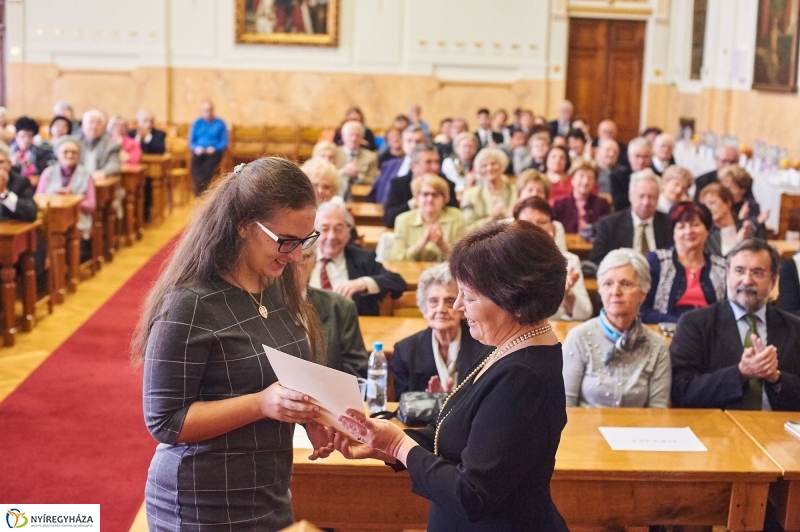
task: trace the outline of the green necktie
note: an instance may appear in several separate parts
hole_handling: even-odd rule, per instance
[[[749,410],[762,410],[762,390],[763,384],[761,378],[750,378],[747,384],[747,388],[743,394],[742,403],[744,409]],[[743,344],[744,348],[753,347],[751,335],[759,336],[757,329],[757,317],[752,314],[746,314],[743,319],[748,323],[749,328],[745,336]]]

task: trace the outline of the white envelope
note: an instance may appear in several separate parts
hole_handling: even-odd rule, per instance
[[[354,375],[349,374],[295,357],[279,351],[262,344],[271,365],[282,386],[308,395],[312,402],[320,407],[320,417],[315,420],[325,426],[331,426],[345,434],[352,434],[338,421],[338,417],[345,414],[346,410],[351,408],[364,413],[364,408],[357,379]]]

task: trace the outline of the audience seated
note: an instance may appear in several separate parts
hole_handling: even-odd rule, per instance
[[[544,173],[547,171],[546,162],[548,152],[550,148],[550,138],[548,134],[543,132],[531,134],[528,143],[530,158],[530,162],[529,167]]]
[[[337,147],[333,142],[324,140],[316,143],[312,151],[312,159],[321,159],[331,164],[335,165],[336,161],[336,151]],[[338,169],[337,174],[338,176]]]
[[[570,129],[566,136],[567,147],[570,158],[591,158],[591,147],[587,144],[585,135],[581,130],[575,129]]]
[[[590,155],[589,149],[593,146],[593,140],[590,133],[590,129],[589,125],[588,120],[582,117],[577,117],[572,120],[571,128],[576,129],[580,131],[584,134],[584,140],[586,144],[586,151],[585,156]]]
[[[464,192],[461,202],[461,207],[468,232],[483,226],[491,222],[505,218],[510,208],[515,204],[517,199],[515,189],[506,179],[503,173],[508,164],[508,158],[502,150],[495,148],[484,148],[476,155],[474,167],[478,178],[478,184]]]
[[[651,126],[646,128],[642,131],[641,136],[647,139],[652,145],[658,135],[664,132],[660,128]]]
[[[15,133],[14,125],[9,122],[8,111],[6,107],[0,107],[0,142],[9,144],[13,142]]]
[[[457,117],[452,120],[450,126],[448,134],[448,141],[444,143],[437,143],[437,147],[440,155],[440,159],[443,160],[450,156],[454,153],[453,146],[453,140],[460,134],[469,130],[467,122],[464,118]]]
[[[567,136],[571,128],[571,124],[574,111],[574,105],[568,100],[564,100],[559,104],[558,111],[558,117],[549,123],[550,126],[551,138],[558,136]]]
[[[33,139],[38,135],[39,127],[36,121],[28,117],[20,117],[15,123],[15,136],[11,148],[11,163],[19,172],[23,176],[35,184],[44,169],[55,162],[55,156],[51,149],[45,146],[36,146]]]
[[[440,145],[449,143],[453,139],[450,135],[450,130],[451,124],[453,120],[449,117],[446,117],[440,121],[439,129],[439,133],[434,137],[433,141],[436,145]]]
[[[30,181],[11,165],[11,156],[10,147],[0,142],[0,220],[16,220],[28,222],[36,221],[37,215],[37,206],[33,199],[34,189]]]
[[[386,150],[381,151],[378,157],[378,167],[381,168],[386,162],[404,157],[405,154],[403,150],[402,141],[402,131],[392,127],[385,131],[384,135]]]
[[[431,129],[428,123],[421,118],[421,106],[418,104],[413,104],[408,107],[408,111],[407,115],[409,120],[409,124],[419,127],[425,135],[428,142],[432,141]]]
[[[509,157],[510,161],[509,167],[506,170],[506,174],[512,175],[516,175],[531,166],[531,158],[529,149],[527,145],[528,138],[524,131],[518,130],[514,130],[510,135],[508,142],[500,149],[504,149]]]
[[[651,286],[651,281],[646,260],[630,247],[611,251],[598,266],[598,286],[603,305],[600,315],[570,330],[567,334],[563,347],[563,374],[567,406],[610,407],[635,407],[668,408],[671,382],[671,366],[667,344],[661,336],[644,325],[639,318],[639,308]]]
[[[166,150],[166,132],[154,128],[154,115],[150,110],[143,108],[137,112],[136,117],[137,122],[136,128],[128,131],[127,135],[137,141],[140,145],[143,154],[163,154]]]
[[[417,304],[428,324],[428,328],[396,343],[389,364],[397,400],[404,393],[410,391],[449,392],[467,376],[475,365],[481,361],[487,348],[472,337],[462,313],[452,308],[459,291],[452,277],[447,262],[428,268],[420,277],[417,289]]]
[[[597,147],[602,140],[611,140],[617,143],[618,147],[619,158],[618,163],[626,167],[629,167],[629,163],[627,157],[627,148],[626,144],[617,140],[618,129],[614,121],[609,119],[607,119],[600,122],[597,129],[597,137],[594,141],[594,147]]]
[[[377,150],[374,133],[366,126],[363,114],[359,107],[351,107],[346,110],[344,123],[351,121],[355,121],[360,122],[363,126],[363,136],[361,140],[361,146],[369,150],[373,151]],[[335,131],[333,142],[340,147],[343,143],[341,128],[339,128]],[[404,116],[405,124],[399,128],[401,131],[408,126],[408,119]]]
[[[577,321],[583,321],[591,317],[593,310],[592,304],[585,286],[580,260],[576,255],[561,248],[562,252],[568,260],[568,273],[566,279],[565,293],[562,302],[557,311],[551,318],[556,320]],[[514,209],[514,219],[527,221],[541,228],[555,239],[556,231],[553,220],[553,212],[545,198],[532,196],[517,203]]]
[[[546,174],[550,183],[550,196],[549,200],[552,206],[557,201],[562,198],[568,197],[572,192],[572,185],[567,173],[571,163],[569,156],[568,151],[565,147],[553,145],[548,151],[546,157]]]
[[[650,170],[651,156],[651,147],[648,141],[642,137],[638,137],[631,140],[627,148],[627,166],[610,175],[611,192],[613,205],[615,210],[620,210],[629,206],[628,192],[629,188],[629,183],[631,174],[646,169]]]
[[[760,207],[753,196],[752,189],[752,178],[746,170],[737,164],[725,166],[718,171],[718,180],[731,194],[733,198],[733,204],[731,208],[736,218],[744,220],[750,217],[756,217],[760,222],[764,222],[760,217],[761,212]]]
[[[782,261],[779,273],[779,305],[782,310],[792,313],[796,315],[800,315],[800,273],[800,251],[790,259]]]
[[[475,135],[479,145],[479,150],[488,147],[493,147],[497,144],[503,143],[503,137],[501,133],[492,132],[490,113],[485,107],[478,110],[476,117],[477,119],[477,128]]]
[[[307,286],[317,261],[316,244],[302,251],[302,258],[298,265],[298,283],[306,288],[306,297],[313,307],[320,322],[326,348],[326,366],[360,377],[365,378],[367,373],[368,357],[361,332],[356,307],[353,301],[334,292]]]
[[[108,121],[107,132],[111,140],[120,145],[119,158],[120,163],[125,164],[140,164],[142,156],[142,149],[140,143],[133,138],[129,137],[127,133],[128,129],[126,122],[121,116],[114,116]]]
[[[391,261],[409,261],[440,262],[447,258],[453,246],[464,234],[464,219],[460,209],[447,206],[450,194],[450,187],[445,179],[433,174],[426,174],[414,179],[411,184],[413,194],[417,207],[396,217]]]
[[[662,176],[665,170],[671,165],[676,164],[673,156],[674,138],[671,134],[661,133],[656,136],[652,142],[652,155],[650,167],[657,175]]]
[[[598,169],[595,163],[589,159],[578,159],[573,162],[568,174],[572,185],[572,194],[554,202],[553,209],[554,217],[563,224],[565,231],[569,233],[581,233],[592,226],[602,217],[610,213],[610,208],[607,201],[593,193],[596,183]]]
[[[192,155],[191,169],[194,182],[194,189],[195,195],[200,195],[206,190],[218,168],[228,144],[228,134],[225,122],[214,116],[214,103],[208,99],[204,99],[201,103],[201,116],[194,121],[191,128],[189,142]]]
[[[530,197],[537,197],[547,201],[549,200],[550,188],[550,183],[545,174],[533,169],[529,169],[524,171],[518,176],[515,184],[518,196],[517,205]],[[555,232],[555,240],[558,247],[563,251],[567,251],[566,237],[564,227],[558,220],[552,220]],[[513,219],[513,212],[516,208],[516,204],[510,216]]]
[[[392,179],[387,198],[384,204],[384,213],[383,222],[386,227],[393,228],[397,216],[416,207],[416,201],[413,196],[411,185],[412,179],[425,174],[431,174],[438,175],[440,167],[439,163],[438,152],[432,144],[422,144],[416,146],[411,153],[410,174]],[[450,191],[450,199],[448,205],[454,207],[458,207],[455,190],[455,184],[447,180]]]
[[[114,141],[105,133],[106,119],[104,114],[97,110],[89,110],[83,115],[80,132],[77,138],[81,141],[80,152],[80,166],[90,174],[93,179],[100,179],[112,175],[119,174],[121,169],[119,156],[121,145]]]
[[[642,307],[642,318],[645,323],[676,322],[681,315],[690,310],[706,307],[725,298],[725,272],[724,259],[716,255],[709,255],[704,250],[712,221],[710,212],[703,206],[690,201],[676,203],[670,213],[670,221],[673,233],[674,246],[669,249],[659,249],[647,254],[652,282],[652,286]]]
[[[519,123],[515,125],[514,130],[521,130],[529,137],[536,132],[535,126],[536,128],[537,122],[531,109],[522,109],[519,115]],[[549,124],[545,118],[541,117],[539,124],[541,128],[549,133],[550,129]]]
[[[705,187],[710,184],[718,181],[718,171],[726,166],[731,165],[738,164],[740,156],[738,148],[731,146],[723,145],[718,148],[715,159],[716,169],[705,174],[701,175],[696,178],[695,201],[700,203],[700,194]]]
[[[72,137],[62,137],[56,146],[57,163],[45,169],[40,177],[36,190],[36,194],[63,194],[82,195],[83,199],[80,205],[81,214],[77,226],[83,237],[80,246],[80,259],[83,263],[91,258],[91,242],[92,216],[96,207],[94,181],[90,171],[78,162],[81,160],[81,141]],[[83,125],[93,122],[95,117],[84,115]]]
[[[340,193],[347,201],[351,201],[350,184],[372,184],[378,174],[377,154],[361,146],[364,133],[364,125],[358,121],[349,121],[341,126],[342,145],[336,148],[336,164],[342,181]]]
[[[341,182],[336,166],[320,158],[312,158],[303,164],[300,168],[307,175],[313,186],[316,192],[319,204],[330,201],[336,202],[341,204],[345,203],[339,193]]]
[[[670,165],[663,173],[661,177],[661,193],[659,196],[657,208],[659,212],[668,214],[673,205],[679,202],[689,200],[688,191],[694,183],[694,178],[690,171],[683,167],[675,165]]]
[[[671,400],[674,407],[800,411],[800,318],[768,304],[769,295],[778,280],[778,253],[763,240],[746,239],[735,246],[728,255],[726,272],[728,300],[718,302],[706,308],[687,313],[679,320],[670,348],[673,372]]]
[[[592,249],[590,253],[590,260],[598,265],[612,249],[625,248],[633,248],[644,255],[656,249],[670,248],[673,244],[672,231],[668,215],[656,211],[660,185],[659,178],[649,169],[631,174],[629,189],[629,202],[631,206],[602,218],[598,224]]]
[[[453,145],[454,153],[450,156],[443,160],[441,167],[442,174],[449,180],[454,183],[456,192],[460,193],[467,188],[475,185],[475,179],[473,169],[473,164],[477,150],[478,143],[474,135],[468,132],[463,132],[453,139]]]
[[[394,298],[399,298],[407,288],[407,284],[398,274],[388,271],[375,260],[375,252],[349,243],[352,229],[355,225],[352,217],[342,204],[327,202],[319,205],[315,225],[320,234],[317,254],[318,262],[311,275],[309,286],[333,291],[345,297],[353,299],[360,315],[379,315],[379,302],[387,293]]]
[[[509,145],[511,133],[510,128],[507,126],[508,114],[505,109],[502,108],[495,111],[492,116],[491,123],[491,128],[494,138],[497,138],[497,134],[501,135],[503,139],[502,144]],[[525,140],[527,140],[527,132],[521,132],[525,134]]]
[[[409,126],[403,132],[401,136],[401,141],[404,157],[393,159],[388,161],[381,167],[379,176],[375,180],[371,189],[367,197],[367,202],[381,203],[385,203],[388,197],[392,186],[392,182],[395,178],[408,176],[411,171],[411,154],[416,146],[426,143],[424,133],[418,126]],[[437,168],[435,173],[439,173]]]
[[[700,202],[710,210],[713,222],[706,245],[706,251],[713,255],[726,256],[735,245],[745,239],[752,237],[766,240],[767,236],[765,227],[754,217],[749,217],[743,220],[736,217],[732,209],[734,200],[731,192],[720,183],[716,182],[706,186],[700,194]]]
[[[595,161],[598,165],[599,169],[598,176],[598,193],[612,195],[612,175],[618,175],[624,171],[624,166],[618,164],[619,152],[619,146],[616,141],[609,139],[603,139],[599,144],[596,150],[595,157]]]
[[[71,122],[71,130],[73,133],[78,131],[81,126],[81,121],[76,118],[74,110],[71,104],[66,101],[59,101],[54,104],[53,111],[53,116],[64,116]]]

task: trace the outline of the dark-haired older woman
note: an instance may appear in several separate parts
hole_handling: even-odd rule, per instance
[[[567,531],[565,524],[551,498],[549,486],[560,436],[566,420],[561,347],[548,322],[563,298],[567,262],[548,234],[528,222],[515,221],[509,224],[491,224],[467,235],[456,245],[451,258],[451,270],[460,290],[453,308],[464,312],[472,336],[484,345],[497,346],[455,389],[442,409],[438,424],[404,432],[389,421],[367,419],[360,411],[350,410],[340,420],[355,435],[357,442],[337,433],[334,445],[348,458],[378,458],[410,472],[413,492],[431,500],[428,530],[468,530],[475,531],[528,530]],[[502,276],[485,274],[502,271]]]
[[[449,392],[467,376],[476,363],[481,362],[477,358],[486,348],[471,336],[462,312],[453,308],[459,291],[447,263],[440,263],[424,271],[420,277],[416,293],[418,307],[428,324],[427,328],[396,343],[389,365],[397,398],[407,391]]]
[[[466,190],[461,201],[461,207],[468,232],[481,227],[491,222],[503,219],[511,206],[515,203],[517,198],[515,189],[505,178],[503,173],[508,164],[508,157],[502,150],[494,148],[483,148],[475,158],[475,168],[479,178],[478,185]]]
[[[568,261],[568,271],[564,297],[557,312],[551,319],[570,321],[583,321],[591,317],[593,310],[592,303],[585,285],[579,257],[559,246]],[[553,219],[553,212],[546,199],[538,197],[529,197],[519,202],[514,209],[514,219],[527,221],[541,228],[555,239],[556,235],[556,228]]]
[[[553,145],[548,151],[545,159],[546,169],[546,174],[551,185],[551,189],[549,202],[553,205],[557,200],[570,196],[572,192],[572,185],[567,173],[571,163],[568,151],[564,146]]]
[[[573,164],[568,173],[571,180],[572,194],[557,201],[553,204],[553,212],[555,219],[562,223],[566,232],[571,233],[577,233],[596,223],[600,218],[610,213],[610,206],[606,200],[596,195],[593,191],[596,187],[598,167],[592,160],[577,159]]]
[[[676,204],[671,211],[670,220],[673,233],[674,247],[670,249],[661,249],[651,252],[647,255],[652,283],[641,312],[644,323],[676,322],[683,313],[698,308],[703,308],[726,298],[725,263],[722,257],[705,253],[706,243],[712,222],[711,214],[704,206],[687,201]]]
[[[645,326],[639,318],[639,310],[650,288],[651,281],[648,264],[642,255],[628,247],[610,251],[600,263],[597,274],[599,290],[603,305],[600,315],[570,330],[564,342],[564,377],[567,406],[612,407],[642,407],[667,408],[671,386],[671,367],[668,346],[662,337]]]
[[[749,217],[759,217],[760,213],[760,206],[756,201],[752,193],[752,178],[746,170],[737,164],[725,166],[718,171],[718,180],[723,186],[729,190],[733,198],[733,203],[731,210],[738,219],[745,219]]]
[[[766,240],[767,236],[766,230],[756,217],[746,217],[742,219],[737,216],[733,208],[735,198],[727,188],[720,183],[711,183],[703,188],[699,196],[700,202],[708,208],[713,220],[705,250],[710,254],[725,257],[732,248],[744,239],[752,237]]]

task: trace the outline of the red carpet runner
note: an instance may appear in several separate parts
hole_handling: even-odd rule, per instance
[[[159,251],[9,396],[0,405],[0,463],[4,472],[0,488],[0,503],[46,504],[55,503],[101,504],[102,531],[127,532],[143,500],[147,471],[156,444],[144,427],[142,408],[141,369],[134,371],[129,363],[129,341],[146,293],[156,278],[162,262],[174,245],[174,240]],[[59,319],[57,312],[47,319]]]

